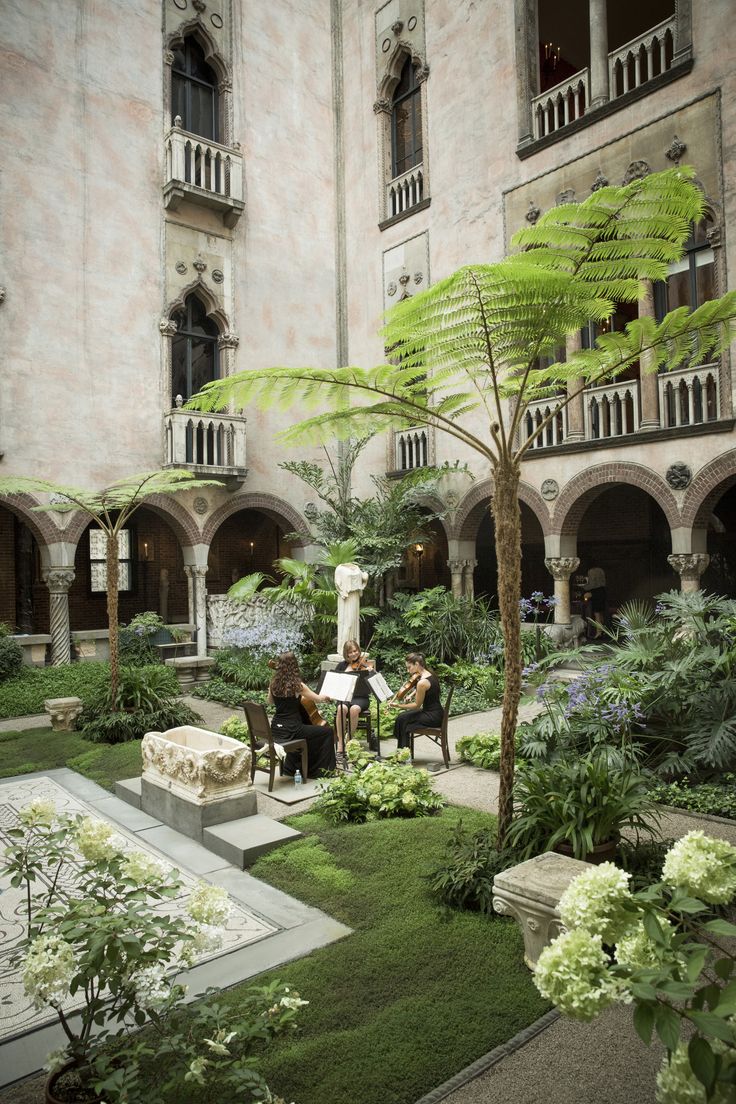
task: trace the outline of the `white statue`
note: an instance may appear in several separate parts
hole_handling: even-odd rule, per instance
[[[341,658],[343,646],[347,640],[355,640],[359,642],[360,624],[359,626],[360,596],[368,583],[368,576],[356,563],[345,563],[336,567],[334,581],[338,597],[337,652]]]

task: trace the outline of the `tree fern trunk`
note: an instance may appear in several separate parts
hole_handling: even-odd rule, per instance
[[[118,603],[119,569],[117,537],[108,534],[107,543],[106,577],[107,591],[107,605],[109,636],[110,681],[110,694],[113,702],[117,694],[119,677],[118,635]]]
[[[521,686],[522,661],[520,616],[521,578],[521,516],[518,496],[519,472],[513,461],[502,462],[494,471],[494,489],[491,507],[494,523],[498,578],[498,597],[504,644],[505,681],[502,710],[498,838],[499,849],[503,846],[513,813],[513,789],[516,727]]]

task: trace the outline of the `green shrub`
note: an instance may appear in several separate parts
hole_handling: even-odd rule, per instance
[[[456,749],[461,759],[483,769],[498,771],[500,766],[501,738],[499,733],[487,731],[461,737],[456,744]],[[517,765],[522,765],[525,761],[517,756],[516,761]],[[518,752],[518,739],[516,744]]]
[[[184,725],[201,723],[202,718],[182,702],[174,701],[157,709],[130,712],[126,711],[114,711],[101,714],[83,723],[83,736],[94,743],[108,743],[112,744],[141,739],[148,732],[159,732]]]
[[[470,832],[460,820],[448,841],[443,860],[426,876],[430,888],[443,904],[454,908],[478,911],[490,916],[494,915],[492,905],[493,880],[496,875],[519,861],[518,855],[508,849],[499,852],[496,847],[496,833],[494,829],[485,828]]]
[[[265,701],[265,694],[258,695],[254,690],[246,692],[241,688],[226,682],[219,678],[212,678],[206,683],[194,687],[192,691],[193,696],[207,700],[215,701],[233,708],[241,707],[244,700]]]
[[[86,705],[78,724],[86,739],[95,742],[118,743],[134,739],[139,739],[149,731],[163,731],[169,728],[200,722],[202,718],[177,698],[179,687],[175,673],[172,669],[159,664],[146,667],[120,667],[117,693],[112,696],[109,682],[102,686]]]
[[[247,723],[243,720],[233,716],[224,721],[220,728],[220,733],[230,738],[235,739],[245,744],[249,744],[249,731]]]
[[[0,684],[0,718],[21,717],[44,712],[44,700],[56,697],[78,696],[86,706],[109,681],[109,664],[94,662],[79,662],[57,666],[40,668],[24,666],[16,676]]]
[[[269,667],[267,657],[240,649],[224,649],[217,653],[214,669],[214,677],[247,691],[256,690],[263,691],[268,685],[273,673]]]
[[[632,876],[630,888],[635,892],[661,880],[665,855],[676,842],[673,838],[658,840],[636,840],[622,839],[618,848],[619,865]]]
[[[129,627],[121,627],[119,634],[119,658],[121,663],[127,666],[147,666],[161,661],[159,653],[148,637],[131,631]]]
[[[23,655],[22,648],[12,636],[4,634],[0,636],[0,682],[4,682],[18,673],[23,665]]]
[[[360,823],[381,818],[427,816],[443,807],[443,799],[432,790],[432,781],[427,772],[413,768],[408,762],[408,748],[380,761],[376,760],[360,746],[357,740],[348,741],[347,752],[353,767],[351,772],[341,774],[326,784],[313,808],[333,823],[350,821]]]
[[[696,812],[736,819],[736,774],[727,772],[723,774],[718,782],[703,783],[691,785],[684,781],[676,781],[669,783],[657,783],[649,787],[649,795],[656,802]]]

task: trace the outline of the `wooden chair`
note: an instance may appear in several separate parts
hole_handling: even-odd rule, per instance
[[[430,739],[440,747],[446,769],[450,765],[450,759],[448,741],[448,724],[450,707],[455,687],[451,687],[444,706],[443,720],[439,727],[425,726],[418,726],[412,729],[408,733],[410,744],[411,759],[414,760],[414,739],[419,736],[424,736]]]
[[[268,793],[272,792],[274,785],[276,766],[279,765],[279,774],[283,776],[283,761],[276,752],[268,716],[264,706],[251,702],[244,702],[243,707],[249,732],[251,759],[251,782],[254,781],[256,771],[261,770],[269,773]],[[288,752],[300,751],[302,764],[301,772],[303,781],[308,779],[308,747],[306,739],[294,739],[280,744]],[[258,761],[259,756],[268,758],[268,766],[259,766]]]

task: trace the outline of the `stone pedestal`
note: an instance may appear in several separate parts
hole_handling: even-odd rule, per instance
[[[500,914],[513,916],[521,925],[525,950],[524,959],[529,969],[534,969],[541,951],[558,935],[565,930],[557,910],[560,898],[572,880],[580,874],[591,868],[591,864],[552,852],[547,852],[506,870],[495,876],[493,886],[493,908]]]
[[[175,669],[181,689],[187,691],[197,684],[207,682],[211,675],[211,670],[215,663],[214,657],[184,656],[165,659],[165,665]]]
[[[700,577],[709,565],[710,559],[709,555],[705,553],[683,553],[679,554],[672,554],[667,557],[669,563],[680,577],[682,593],[692,592],[698,590],[700,586]]]
[[[56,731],[74,731],[76,720],[83,708],[82,700],[77,697],[66,697],[62,698],[48,699],[44,701],[44,709],[50,715],[52,728]]]

